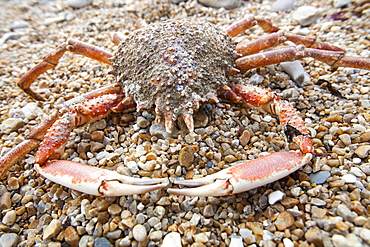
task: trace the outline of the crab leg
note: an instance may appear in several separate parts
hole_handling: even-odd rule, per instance
[[[111,64],[109,59],[114,55],[102,49],[79,41],[72,39],[68,39],[67,41],[45,56],[43,60],[25,74],[22,77],[16,84],[25,92],[34,99],[44,101],[45,99],[39,94],[33,91],[30,87],[34,80],[43,73],[49,69],[52,69],[56,67],[60,59],[66,51],[69,51],[78,54],[109,64]]]
[[[305,126],[303,121],[298,112],[287,102],[278,98],[273,92],[249,85],[235,85],[230,88],[224,86],[224,91],[221,96],[233,102],[246,103],[260,110],[279,116],[281,124],[286,128],[286,133],[291,140],[298,144],[300,150],[294,151],[281,151],[264,156],[254,160],[233,163],[231,167],[214,174],[199,179],[191,180],[178,180],[174,183],[184,186],[195,187],[193,188],[167,189],[171,193],[190,196],[222,196],[242,192],[273,182],[282,178],[297,170],[310,161],[313,155],[313,148],[309,132]]]

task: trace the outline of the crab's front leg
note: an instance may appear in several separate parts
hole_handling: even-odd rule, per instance
[[[282,126],[286,129],[286,133],[292,141],[298,144],[300,150],[294,151],[281,151],[264,156],[254,160],[235,162],[231,167],[214,174],[199,179],[191,180],[178,180],[174,183],[194,188],[171,189],[167,190],[171,193],[190,196],[221,196],[243,192],[278,180],[297,170],[309,162],[312,158],[314,152],[309,132],[298,112],[286,101],[279,99],[273,92],[249,85],[237,85],[230,88],[225,86],[223,97],[234,102],[246,103],[262,111],[270,113],[279,117]]]

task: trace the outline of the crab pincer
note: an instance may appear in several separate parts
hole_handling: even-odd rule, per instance
[[[169,184],[167,178],[159,179],[143,179],[122,175],[114,171],[99,168],[72,161],[60,160],[53,160],[51,161],[47,161],[43,166],[35,165],[36,170],[42,175],[50,180],[72,189],[85,193],[98,196],[117,196],[139,194],[145,193],[165,187]]]
[[[223,170],[214,174],[199,179],[189,180],[180,179],[174,182],[176,184],[195,188],[172,188],[168,189],[168,192],[175,194],[190,196],[202,196],[206,197],[211,196],[222,196],[239,193],[259,187],[275,181],[287,176],[309,162],[313,155],[310,153],[303,155],[298,152],[292,151],[283,151],[281,152],[272,153],[254,160],[242,161],[235,162],[232,167]]]

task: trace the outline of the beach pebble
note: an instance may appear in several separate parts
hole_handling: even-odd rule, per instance
[[[24,126],[24,123],[22,119],[18,118],[8,118],[3,121],[2,122],[0,126],[0,130],[5,133],[8,134]]]
[[[361,158],[366,158],[369,154],[370,149],[370,145],[363,145],[361,146],[360,146],[354,151],[356,155],[360,156],[358,157]]]
[[[16,219],[16,212],[15,210],[11,210],[7,212],[6,213],[3,218],[2,221],[3,224],[11,226],[12,225],[13,225]]]
[[[334,0],[333,2],[333,6],[337,8],[340,8],[345,6],[346,5],[350,4],[352,2],[349,0]]]
[[[289,62],[284,62],[280,63],[280,65],[285,72],[289,74],[289,75],[296,83],[301,84],[305,82],[310,81],[310,79],[306,74],[304,70],[304,68],[300,62],[301,61],[291,61]]]
[[[229,246],[230,247],[242,247],[244,246],[242,237],[240,236],[232,235],[230,239],[231,240]]]
[[[39,108],[35,102],[31,102],[27,104],[22,108],[22,111],[25,117],[30,120],[33,119],[34,119],[41,114],[42,114],[42,109],[40,107]]]
[[[177,232],[170,232],[165,236],[163,240],[162,247],[180,247],[182,246],[181,239],[181,235]]]
[[[240,6],[241,0],[198,0],[199,2],[200,3],[206,6],[211,7],[220,8],[222,7],[227,9],[231,9],[236,8],[239,6]]]
[[[342,177],[342,178],[345,182],[346,183],[355,183],[357,180],[356,176],[355,176],[351,174],[347,174]]]
[[[293,13],[292,18],[298,22],[301,26],[307,26],[313,24],[318,19],[322,16],[322,10],[316,7],[312,6],[305,5],[300,7]]]
[[[327,171],[319,171],[319,172],[311,174],[309,175],[311,176],[309,176],[311,180],[310,181],[311,183],[316,184],[321,184],[325,183],[327,179],[331,176],[331,173]]]
[[[286,11],[294,9],[294,0],[276,0],[272,5],[272,9],[276,11]]]
[[[92,0],[66,0],[66,4],[71,7],[76,8],[81,8],[92,4]]]
[[[279,214],[274,223],[278,230],[282,231],[292,226],[293,226],[295,221],[293,215],[286,211],[284,211]]]
[[[339,206],[338,204],[337,211],[336,209],[337,214],[345,220],[352,222],[353,222],[356,217],[358,216],[355,212],[351,211],[348,207],[342,204],[340,204]]]
[[[286,193],[284,193],[280,191],[275,191],[271,193],[268,196],[268,200],[270,205],[272,205],[281,200],[282,200],[285,194]]]
[[[321,231],[318,229],[310,229],[305,233],[305,237],[308,241],[316,246],[321,246],[323,245],[322,241],[323,242]]]
[[[20,21],[15,21],[10,24],[9,27],[10,28],[13,30],[17,29],[26,28],[30,25],[29,24],[28,22],[23,20],[18,20]]]
[[[59,232],[62,224],[60,220],[56,219],[53,219],[45,229],[43,233],[43,240],[47,240],[57,235]]]
[[[80,242],[80,237],[76,230],[73,226],[68,226],[65,230],[64,232],[65,236],[64,238],[67,243],[72,246],[78,246],[79,240]]]
[[[134,239],[138,241],[138,242],[142,242],[146,240],[147,236],[147,232],[145,226],[140,224],[136,225],[135,225],[132,230]]]
[[[99,237],[101,238],[97,238],[94,243],[94,247],[112,247],[112,245],[109,241],[109,240],[103,237]]]
[[[5,33],[4,33],[0,39],[0,46],[1,46],[8,40],[16,40],[20,38],[23,34],[24,33],[18,32],[7,32]]]
[[[17,246],[19,240],[19,236],[17,234],[13,233],[4,233],[0,238],[0,246],[7,247],[13,247]]]

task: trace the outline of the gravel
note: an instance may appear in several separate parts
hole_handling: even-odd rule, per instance
[[[1,232],[0,243],[10,246],[62,246],[65,242],[73,246],[206,246],[210,245],[225,246],[310,246],[370,246],[370,200],[370,154],[370,120],[369,105],[370,71],[343,67],[331,73],[330,67],[307,57],[300,61],[304,69],[299,68],[298,75],[308,75],[311,80],[295,81],[278,65],[254,69],[243,74],[246,82],[276,91],[278,95],[291,102],[301,113],[311,134],[316,154],[311,163],[283,179],[250,191],[225,197],[187,197],[168,194],[165,189],[140,195],[115,197],[97,197],[83,194],[53,183],[36,173],[33,167],[34,150],[11,168],[0,183]],[[114,83],[108,66],[67,52],[55,70],[51,70],[40,76],[32,86],[46,98],[46,102],[36,102],[16,87],[17,80],[55,47],[72,37],[114,51],[115,45],[109,40],[112,32],[119,30],[125,35],[134,29],[135,23],[140,17],[149,23],[172,18],[181,19],[187,17],[212,22],[224,28],[247,14],[266,17],[286,32],[308,35],[343,48],[351,55],[370,57],[370,38],[367,25],[370,15],[368,3],[358,4],[352,1],[312,1],[294,0],[294,9],[279,12],[273,1],[242,1],[239,7],[232,9],[206,7],[196,1],[165,1],[153,0],[131,1],[95,0],[82,7],[70,7],[71,1],[0,1],[0,7],[0,137],[0,156],[24,139],[33,127],[54,110],[56,105],[90,90]],[[195,132],[188,134],[179,128],[175,135],[169,135],[154,123],[154,116],[149,112],[114,114],[89,126],[73,131],[62,158],[117,170],[123,174],[138,177],[168,177],[171,183],[176,177],[191,178],[202,177],[228,167],[236,160],[255,159],[265,154],[289,148],[276,118],[227,102],[203,104]],[[307,23],[300,24],[292,16],[303,5],[322,11]],[[251,40],[265,34],[257,27],[245,32]],[[244,39],[238,35],[237,41]]]

